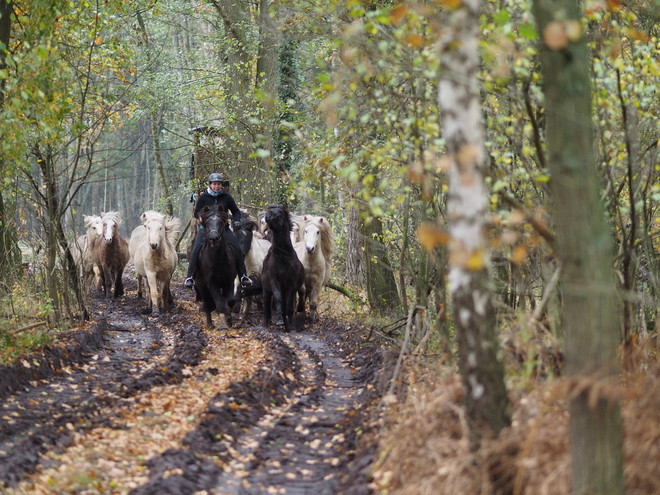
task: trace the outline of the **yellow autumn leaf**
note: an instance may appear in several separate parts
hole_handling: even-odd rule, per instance
[[[409,34],[404,37],[404,38],[407,43],[414,47],[421,47],[423,44],[423,40],[422,36],[415,34]]]
[[[511,261],[517,265],[521,265],[525,260],[527,256],[527,248],[523,245],[518,245],[513,248],[511,256]]]
[[[441,7],[443,7],[447,8],[451,10],[454,10],[462,5],[462,0],[436,0],[437,4]]]
[[[454,163],[454,159],[453,155],[446,155],[439,156],[435,161],[435,165],[436,171],[441,172],[448,172],[451,168],[452,164]]]
[[[424,168],[422,162],[418,160],[416,160],[408,166],[407,171],[407,175],[409,179],[413,182],[418,184],[422,183],[424,176]]]
[[[631,27],[630,27],[626,29],[626,34],[629,38],[638,40],[646,44],[649,40],[649,36],[647,34],[636,29]]]
[[[408,12],[408,6],[404,4],[400,4],[393,9],[390,14],[390,18],[393,24],[398,24],[404,19]]]
[[[483,249],[478,249],[471,253],[467,260],[465,267],[466,268],[471,271],[477,271],[482,270],[485,266],[485,260],[484,253]]]
[[[95,40],[95,44],[98,45],[102,44],[103,40],[104,40],[103,36],[97,36]]]
[[[463,170],[471,169],[473,167],[477,165],[480,158],[480,149],[478,146],[471,144],[466,144],[461,146],[456,156],[459,167]]]
[[[554,51],[558,51],[568,46],[569,38],[564,26],[561,22],[553,21],[546,26],[543,30],[543,39],[546,45],[549,48]]]
[[[517,208],[512,210],[507,219],[508,225],[513,226],[522,224],[527,221],[527,214],[522,210]]]
[[[582,36],[582,25],[580,21],[574,20],[568,20],[564,22],[564,26],[567,36],[570,41],[575,42],[579,40]]]
[[[439,246],[448,244],[450,236],[447,232],[435,225],[430,224],[426,224],[419,227],[417,233],[420,244],[426,251],[431,251]]]

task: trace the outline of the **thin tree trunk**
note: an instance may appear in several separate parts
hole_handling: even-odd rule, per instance
[[[393,270],[389,261],[385,247],[382,240],[383,236],[382,222],[378,217],[372,217],[368,222],[361,216],[361,230],[365,254],[366,284],[368,299],[372,310],[384,314],[397,312],[401,307],[394,276]]]
[[[449,20],[452,26],[450,39],[445,40],[441,57],[441,77],[439,85],[439,100],[448,155],[451,160],[448,176],[449,191],[447,205],[451,241],[449,247],[449,279],[458,347],[458,363],[465,391],[465,406],[470,425],[472,447],[476,448],[485,432],[496,435],[510,423],[509,404],[504,379],[504,371],[497,334],[496,316],[488,270],[489,260],[484,230],[489,204],[489,196],[483,177],[487,162],[483,141],[477,72],[479,67],[478,34],[479,0],[467,0],[454,11]]]
[[[162,110],[153,114],[152,115],[152,136],[156,166],[160,184],[161,190],[160,198],[164,199],[165,203],[165,208],[167,215],[173,216],[174,209],[165,173],[160,142],[160,133],[162,122],[163,111]]]
[[[624,494],[622,423],[619,403],[593,390],[599,380],[614,376],[618,373],[616,350],[619,338],[618,304],[611,267],[613,246],[600,197],[594,149],[589,55],[584,33],[571,41],[566,33],[581,29],[581,12],[576,0],[557,0],[551,3],[535,0],[533,6],[542,43],[540,52],[546,107],[547,158],[552,178],[551,183],[558,235],[558,253],[563,271],[563,320],[565,339],[566,371],[579,384],[595,382],[570,401],[570,434],[572,457],[572,491],[578,494]]]

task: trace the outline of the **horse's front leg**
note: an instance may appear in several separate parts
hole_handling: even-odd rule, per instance
[[[171,284],[171,279],[167,278],[162,284],[162,300],[163,308],[168,310],[173,307],[173,297],[170,286]]]
[[[294,312],[296,295],[296,291],[292,289],[285,294],[284,308],[285,314],[284,323],[286,331],[296,331],[296,325],[294,316]]]
[[[306,295],[306,287],[304,284],[297,292],[298,297],[298,301],[297,305],[296,310],[299,313],[304,313],[305,311]]]
[[[159,316],[159,299],[158,282],[156,274],[153,272],[147,272],[147,279],[149,290],[149,294],[148,313],[150,313],[154,316]]]
[[[273,288],[273,300],[275,308],[275,325],[280,326],[284,325],[284,304],[283,295],[280,287],[278,285]]]
[[[143,297],[143,277],[138,272],[137,275],[137,280],[138,286],[137,295],[138,299],[142,299]]]
[[[216,310],[219,317],[219,321],[215,328],[218,330],[228,330],[229,327],[226,315],[227,309],[226,297],[221,289],[214,287],[210,289],[211,295],[215,303]]]
[[[119,270],[118,269],[116,274],[115,281],[115,286],[114,297],[116,298],[120,296],[124,295],[124,291],[123,282],[122,278],[123,272]]]
[[[272,301],[273,297],[271,290],[264,289],[262,292],[263,305],[262,312],[262,326],[266,327],[269,325],[272,313]]]
[[[103,270],[103,293],[105,298],[110,298],[112,295],[112,287],[113,281],[112,272],[110,268],[104,267]]]
[[[315,284],[311,291],[309,295],[310,319],[314,323],[318,317],[318,312],[317,310],[318,306],[318,302],[320,289],[319,284]]]

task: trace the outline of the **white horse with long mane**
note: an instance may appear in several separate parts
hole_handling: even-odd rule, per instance
[[[160,309],[166,310],[173,304],[173,300],[170,288],[171,278],[176,268],[178,261],[178,256],[174,245],[181,223],[180,218],[170,217],[156,211],[150,210],[144,212],[141,216],[142,225],[135,228],[131,234],[129,245],[129,251],[134,263],[137,275],[138,285],[138,298],[142,298],[142,280],[146,279],[148,306],[147,313],[158,315]]]
[[[311,320],[315,321],[318,317],[318,299],[321,290],[329,281],[335,249],[334,236],[331,227],[326,217],[305,215],[301,223],[302,240],[293,244],[296,252],[305,269],[304,286],[304,293],[299,296],[297,311],[304,313],[307,301],[309,301],[310,315]]]
[[[86,229],[86,234],[80,236],[74,241],[70,247],[73,259],[78,269],[78,272],[85,288],[91,287],[92,278],[95,278],[95,286],[100,289],[101,287],[101,276],[100,269],[92,260],[92,249],[95,240],[103,234],[103,222],[101,217],[96,215],[89,215],[84,217],[84,222]]]

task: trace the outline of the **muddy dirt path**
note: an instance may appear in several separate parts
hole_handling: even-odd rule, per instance
[[[155,319],[141,314],[143,308],[129,282],[126,295],[118,301],[94,301],[98,321],[69,338],[65,344],[0,371],[0,493],[13,494],[77,493],[186,494],[248,494],[271,493],[303,494],[370,493],[368,471],[374,454],[359,441],[379,389],[377,381],[383,355],[351,327],[326,318],[294,335],[259,327],[257,314],[235,324],[229,332],[206,331],[190,290],[175,289],[176,309]]]

